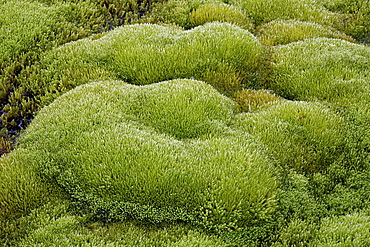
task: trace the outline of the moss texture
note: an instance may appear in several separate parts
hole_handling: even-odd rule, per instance
[[[346,40],[351,42],[355,42],[354,39],[344,34],[333,28],[315,23],[309,22],[305,22],[294,20],[275,20],[268,23],[259,26],[256,31],[256,35],[262,44],[271,46],[278,45],[282,45],[301,40],[312,38],[324,37],[331,38],[336,38]]]
[[[272,163],[263,155],[258,152],[258,147],[239,132],[228,127],[235,116],[234,103],[203,82],[188,80],[176,80],[145,86],[134,86],[119,82],[103,82],[85,85],[66,94],[40,112],[20,141],[20,146],[33,154],[26,158],[30,164],[37,167],[43,175],[64,189],[79,202],[84,210],[95,210],[98,217],[105,220],[139,219],[154,222],[163,222],[179,220],[203,226],[212,230],[234,229],[269,220],[276,206],[274,198],[276,193],[277,182],[274,177]]]
[[[9,1],[0,0],[0,123],[0,153],[10,152],[0,158],[0,245],[9,246],[354,246],[369,246],[370,134],[370,101],[369,47],[368,12],[370,6],[367,0],[328,0],[229,1],[209,0],[121,1],[115,0],[61,1],[57,0]],[[18,131],[28,127],[20,136]]]

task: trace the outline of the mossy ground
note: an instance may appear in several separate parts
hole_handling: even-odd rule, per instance
[[[8,246],[365,246],[369,246],[370,154],[370,106],[370,86],[369,13],[370,6],[368,0],[304,1],[289,0],[269,1],[249,1],[237,0],[226,3],[214,0],[120,1],[20,1],[0,1],[0,96],[1,132],[0,151],[4,154],[0,159],[0,245]]]

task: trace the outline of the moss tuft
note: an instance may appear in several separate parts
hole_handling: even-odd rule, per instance
[[[195,26],[202,25],[208,22],[218,21],[221,22],[226,22],[234,24],[238,26],[247,30],[252,31],[254,27],[253,21],[248,18],[247,14],[244,10],[239,7],[233,5],[229,5],[224,3],[208,3],[201,5],[191,12],[189,17],[190,25]]]
[[[279,100],[280,99],[282,99],[270,91],[266,90],[259,90],[245,89],[243,90],[238,92],[233,95],[234,100],[239,104],[242,110],[242,111],[249,112],[255,111],[265,105],[265,104]]]
[[[283,101],[278,101],[269,107],[264,108],[254,113],[245,113],[240,115],[237,124],[241,125],[247,132],[253,134],[255,138],[266,145],[266,151],[280,163],[284,167],[294,168],[297,171],[306,174],[311,174],[325,169],[339,158],[345,144],[345,136],[343,135],[345,128],[345,122],[338,116],[322,105],[316,103]]]
[[[82,211],[93,213],[97,219],[108,221],[134,219],[158,223],[162,222],[185,221],[216,232],[237,229],[267,221],[271,218],[276,206],[274,198],[277,186],[271,161],[258,151],[258,145],[253,143],[252,139],[241,131],[229,127],[236,113],[235,102],[223,96],[210,86],[203,82],[191,80],[175,80],[144,86],[136,86],[117,81],[106,81],[83,85],[62,96],[39,113],[20,140],[20,146],[35,155],[27,157],[27,162],[38,168],[39,172],[51,182],[63,188],[80,206]]]
[[[282,45],[301,40],[312,38],[324,37],[331,38],[336,38],[346,40],[351,42],[355,42],[355,40],[345,34],[338,31],[333,28],[310,22],[305,22],[294,20],[274,20],[274,21],[264,24],[258,27],[256,31],[256,35],[262,44],[271,46],[278,45]]]
[[[341,15],[330,11],[315,1],[311,0],[233,0],[228,3],[240,6],[245,9],[254,21],[257,26],[277,19],[282,19],[286,20],[293,19],[303,21],[315,22],[320,24],[332,26],[340,22]]]

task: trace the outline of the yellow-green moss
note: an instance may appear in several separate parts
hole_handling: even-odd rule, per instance
[[[247,14],[244,10],[239,7],[233,5],[229,5],[224,3],[209,3],[198,6],[195,10],[190,13],[189,20],[190,24],[193,26],[203,25],[204,23],[216,21],[222,22],[226,22],[234,24],[238,26],[247,30],[252,31],[254,26],[253,21],[248,18]]]
[[[333,28],[310,22],[305,22],[294,20],[274,20],[274,21],[261,25],[256,29],[256,35],[262,44],[271,46],[278,45],[282,45],[297,41],[306,39],[311,38],[315,38],[322,37],[343,39],[351,42],[355,42],[355,40],[345,34],[338,31]]]
[[[132,218],[156,223],[170,221],[185,221],[217,232],[242,228],[256,223],[270,220],[276,207],[275,197],[277,186],[273,164],[259,149],[252,137],[240,130],[229,127],[237,112],[236,103],[218,93],[215,89],[203,82],[183,79],[142,86],[136,86],[117,81],[105,81],[83,85],[62,96],[39,113],[20,140],[20,146],[33,154],[26,162],[38,167],[40,173],[51,182],[63,188],[78,202],[82,209],[93,212],[96,218],[106,220],[126,220]]]

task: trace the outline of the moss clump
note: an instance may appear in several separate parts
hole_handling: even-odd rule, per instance
[[[343,39],[354,43],[354,39],[338,31],[333,28],[310,22],[305,22],[294,20],[274,20],[274,21],[264,24],[258,27],[256,31],[256,35],[262,44],[271,46],[278,45],[282,45],[301,40],[312,38],[322,37]]]
[[[20,215],[29,213],[33,209],[49,201],[55,197],[50,186],[43,181],[34,168],[29,166],[22,160],[22,156],[18,150],[6,156],[0,158],[0,221],[16,217]]]
[[[216,232],[237,229],[269,221],[276,207],[274,198],[277,186],[271,161],[257,151],[258,147],[249,136],[237,129],[231,129],[229,125],[235,116],[235,102],[221,95],[214,89],[203,82],[191,80],[177,80],[142,86],[135,86],[116,81],[87,84],[67,93],[39,113],[20,140],[20,147],[33,155],[23,157],[31,167],[38,167],[40,173],[50,181],[63,188],[80,206],[83,211],[92,212],[97,219],[109,221],[133,219],[149,221],[155,223],[177,221],[185,221]]]
[[[244,10],[239,7],[222,3],[208,3],[199,6],[195,10],[190,13],[189,20],[192,26],[202,25],[208,22],[218,21],[221,22],[226,22],[234,24],[238,26],[247,30],[252,31],[254,27],[253,21],[248,18],[247,14]]]
[[[316,2],[311,0],[242,0],[233,0],[229,2],[235,5],[240,6],[246,10],[254,21],[257,26],[261,24],[266,23],[272,21],[276,19],[282,19],[286,20],[293,19],[303,21],[315,22],[320,24],[332,26],[340,21],[341,15],[331,12]]]
[[[153,3],[150,9],[150,13],[148,13],[141,19],[147,23],[168,24],[172,24],[186,29],[193,27],[190,21],[190,13],[201,5],[211,3],[223,3],[219,0],[189,0],[191,1],[185,0],[168,0],[164,1],[160,1]]]
[[[247,31],[227,23],[211,23],[187,31],[156,25],[134,25],[122,27],[104,35],[97,35],[62,46],[47,53],[40,59],[40,63],[25,70],[16,78],[21,86],[15,89],[4,108],[3,124],[10,124],[13,119],[29,118],[39,108],[50,103],[59,95],[77,86],[90,81],[121,78],[129,83],[143,85],[170,79],[183,78],[193,78],[205,80],[223,93],[230,95],[253,76],[263,55],[263,47],[253,35]]]
[[[273,75],[270,82],[265,85],[280,95],[289,99],[313,101],[324,101],[334,103],[343,106],[348,106],[362,102],[368,102],[370,89],[368,63],[370,56],[370,51],[368,47],[351,43],[341,40],[322,38],[318,38],[289,44],[284,46],[276,47],[274,50],[275,61],[272,65]]]
[[[369,231],[370,225],[370,218],[368,214],[364,212],[336,217],[329,217],[322,220],[320,227],[315,236],[315,238],[312,242],[312,245],[329,247],[330,246],[366,246],[370,244],[370,235]]]
[[[334,113],[322,105],[304,102],[278,101],[270,107],[262,109],[255,113],[248,113],[240,115],[238,123],[244,129],[255,136],[255,138],[265,144],[269,153],[284,167],[288,167],[293,168],[297,171],[309,174],[324,170],[332,163],[336,161],[340,155],[345,144],[344,127],[344,121]]]
[[[68,201],[58,200],[48,203],[33,210],[29,215],[8,221],[0,221],[0,244],[7,246],[32,246],[36,245],[43,246],[95,246],[99,247],[108,246],[190,246],[194,245],[207,246],[225,246],[222,240],[214,236],[209,236],[202,232],[198,231],[189,225],[181,224],[172,224],[150,225],[132,221],[111,223],[109,224],[90,220],[89,215],[82,215],[75,212]]]
[[[255,111],[256,110],[260,108],[266,104],[270,102],[273,102],[282,99],[270,91],[266,90],[259,90],[245,89],[243,90],[238,92],[233,95],[234,100],[239,103],[240,107],[241,107],[242,111],[249,112]]]
[[[3,1],[0,7],[0,117],[0,132],[1,154],[10,148],[14,138],[15,133],[26,126],[32,118],[33,113],[37,108],[32,100],[34,96],[20,78],[20,74],[38,61],[44,51],[54,48],[62,44],[88,36],[95,32],[104,30],[103,24],[105,16],[103,12],[92,3],[84,1],[79,3],[63,2],[56,2],[52,4],[42,3],[35,1],[12,1]]]
[[[340,20],[343,24],[343,31],[357,39],[358,41],[366,44],[370,44],[370,3],[366,0],[334,0],[336,1],[328,0],[319,0],[318,2],[330,10],[336,12],[341,13],[344,17]]]
[[[0,6],[0,17],[1,21],[0,32],[1,43],[0,50],[0,65],[5,61],[16,60],[24,54],[31,52],[41,52],[49,48],[49,49],[58,45],[90,35],[101,27],[100,21],[103,19],[98,15],[101,14],[95,6],[86,2],[78,4],[68,3],[59,3],[49,6],[38,2],[22,1],[16,1],[10,0]]]

